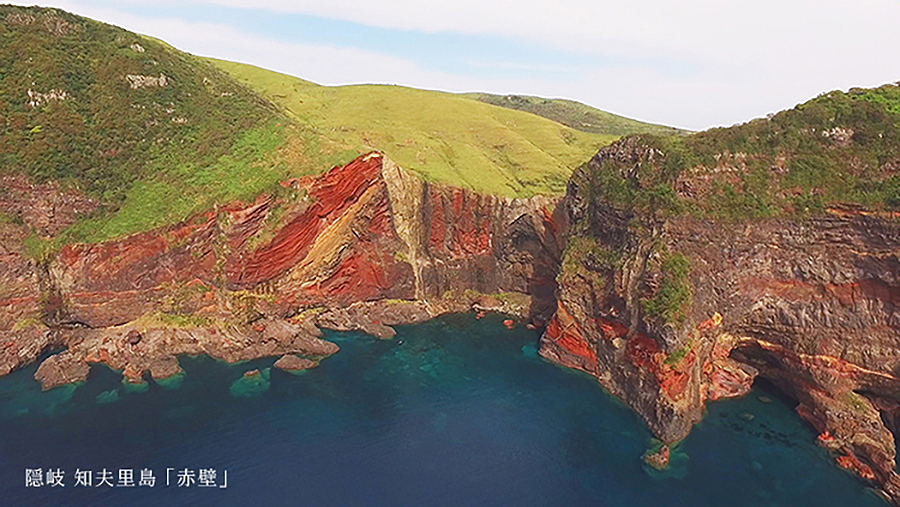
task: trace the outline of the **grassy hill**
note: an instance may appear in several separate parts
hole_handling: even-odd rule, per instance
[[[98,214],[67,231],[65,240],[97,240],[145,229],[183,218],[192,211],[225,200],[248,197],[275,185],[287,170],[273,159],[275,148],[283,143],[284,134],[277,108],[208,63],[122,29],[52,9],[0,6],[0,173],[25,173],[38,181],[57,180],[86,192],[105,204]]]
[[[320,86],[308,81],[247,65],[217,60],[209,60],[239,81],[282,107],[296,123],[315,133],[324,140],[322,144],[357,153],[378,149],[404,167],[418,172],[427,179],[446,182],[484,192],[509,196],[527,196],[539,193],[562,193],[571,170],[617,136],[582,132],[541,117],[478,102],[453,94],[386,85]]]
[[[251,66],[194,57],[153,38],[54,9],[0,5],[0,174],[25,173],[36,181],[57,180],[97,198],[103,205],[94,215],[81,220],[53,241],[55,245],[73,241],[99,241],[182,220],[191,214],[234,199],[249,199],[263,192],[278,192],[280,179],[320,172],[376,148],[425,178],[505,196],[528,196],[540,193],[561,194],[572,170],[617,136],[609,133],[584,132],[533,114],[480,102],[465,96],[393,86],[355,86],[327,87]]]
[[[871,211],[900,211],[900,85],[889,84],[873,89],[852,89],[848,92],[832,91],[776,115],[728,128],[717,128],[687,136],[665,137],[642,135],[624,138],[609,149],[630,156],[609,157],[601,155],[586,166],[581,175],[587,178],[585,189],[591,192],[591,199],[601,199],[625,206],[663,214],[683,213],[739,220],[783,216],[805,216],[822,213],[830,207],[861,208]],[[645,163],[621,162],[635,153]]]
[[[550,99],[530,96],[510,95],[497,95],[481,93],[463,94],[469,98],[497,106],[531,113],[568,126],[579,131],[596,134],[619,136],[641,133],[648,133],[661,135],[687,134],[685,130],[642,122],[603,111],[575,101],[560,99]]]

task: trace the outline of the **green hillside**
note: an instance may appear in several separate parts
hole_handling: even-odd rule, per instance
[[[578,172],[588,197],[659,214],[689,214],[738,220],[783,216],[805,216],[823,213],[829,207],[837,206],[879,211],[900,210],[900,85],[890,84],[873,89],[852,89],[848,92],[833,91],[775,115],[728,128],[718,128],[682,137],[635,136],[624,138],[608,149],[628,156],[609,157],[602,154]],[[636,153],[641,163],[627,160]]]
[[[324,144],[357,153],[378,149],[404,167],[419,172],[427,179],[446,182],[484,192],[509,196],[527,196],[539,193],[561,193],[572,170],[617,136],[585,133],[537,116],[473,101],[463,96],[396,86],[368,85],[328,87],[248,65],[215,60],[209,60],[231,75],[279,105],[300,125],[316,133],[325,140]]]
[[[575,101],[560,99],[550,99],[530,96],[510,95],[497,95],[481,93],[463,94],[463,96],[497,106],[531,113],[588,133],[618,136],[640,133],[647,133],[661,135],[686,134],[685,130],[642,122],[603,111]]]
[[[327,87],[251,66],[194,57],[153,38],[54,9],[0,5],[0,174],[26,174],[38,182],[54,180],[79,189],[101,202],[101,208],[52,240],[52,247],[73,241],[99,241],[172,223],[219,203],[279,190],[278,180],[317,173],[374,149],[382,151],[403,166],[421,174],[424,178],[504,196],[562,193],[572,170],[617,136],[581,131],[533,114],[479,102],[465,96],[393,86],[370,85]],[[46,243],[50,238],[33,238],[32,244]]]
[[[38,181],[59,180],[99,199],[104,205],[97,215],[78,224],[59,241],[103,239],[168,223],[220,201],[249,197],[271,187],[286,173],[286,166],[273,163],[274,148],[282,144],[285,136],[276,108],[208,63],[131,32],[54,9],[0,6],[0,174],[25,173]]]

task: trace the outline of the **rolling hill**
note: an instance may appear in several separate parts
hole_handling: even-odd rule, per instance
[[[603,111],[575,101],[518,95],[500,95],[481,93],[471,93],[464,96],[486,103],[501,107],[527,112],[544,117],[583,132],[596,134],[620,136],[641,133],[649,133],[663,135],[687,134],[688,131],[676,128],[642,122]]]
[[[515,197],[545,193],[560,194],[572,169],[588,158],[600,147],[612,141],[616,136],[581,132],[538,116],[488,105],[453,94],[386,85],[320,86],[308,81],[243,64],[213,60],[209,60],[242,83],[280,106],[296,124],[317,135],[322,145],[358,154],[375,149],[382,151],[402,166],[417,172],[428,180],[445,182],[486,193]]]
[[[104,240],[172,223],[216,204],[278,190],[277,181],[321,172],[371,150],[379,150],[427,180],[442,182],[486,193],[511,197],[561,193],[572,170],[618,136],[609,132],[584,132],[535,114],[487,104],[465,96],[394,86],[369,85],[328,87],[251,66],[196,57],[180,51],[159,40],[51,8],[0,6],[0,170],[4,174],[25,174],[35,182],[58,181],[99,201],[100,208],[65,231],[55,243]],[[638,124],[634,127],[657,131],[654,125]]]
[[[738,220],[785,216],[813,216],[834,208],[893,213],[900,208],[900,84],[887,84],[877,88],[828,92],[788,110],[728,128],[716,128],[685,136],[659,136],[648,134],[628,136],[602,151],[592,162],[577,172],[595,191],[591,197],[629,208],[665,215],[681,214]]]

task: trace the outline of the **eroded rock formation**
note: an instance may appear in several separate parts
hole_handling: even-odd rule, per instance
[[[652,163],[662,154],[625,142],[604,149],[572,178],[564,204],[572,229],[560,272],[559,308],[541,341],[542,356],[592,374],[607,388],[634,408],[664,443],[682,440],[701,417],[705,401],[745,394],[758,373],[800,402],[796,411],[821,433],[820,442],[831,449],[838,463],[881,488],[896,504],[900,498],[900,480],[895,471],[895,432],[900,405],[900,261],[900,223],[889,217],[831,209],[826,216],[729,222],[679,215],[655,216],[621,208],[594,198],[590,191],[601,165],[614,163],[626,169]]]
[[[427,183],[375,152],[316,177],[286,182],[282,197],[264,195],[251,204],[236,203],[197,215],[179,224],[104,243],[67,245],[56,255],[41,261],[30,259],[21,247],[30,224],[0,224],[4,266],[0,334],[7,345],[0,352],[2,374],[36,359],[41,352],[58,346],[67,349],[47,359],[35,375],[47,387],[85,379],[91,363],[102,362],[122,371],[127,380],[139,381],[148,373],[156,379],[178,373],[177,354],[204,354],[231,361],[269,356],[296,355],[316,359],[335,353],[338,347],[320,339],[319,327],[343,330],[357,329],[385,338],[394,335],[392,325],[422,321],[444,313],[486,308],[510,312],[543,324],[552,313],[559,252],[560,215],[554,215],[557,201],[551,198],[511,199],[480,195],[465,190]]]
[[[37,359],[43,351],[65,349],[45,360],[35,376],[46,388],[87,378],[91,364],[104,362],[135,382],[178,374],[178,354],[206,354],[229,361],[282,355],[279,366],[292,370],[310,367],[339,349],[320,338],[319,329],[358,330],[386,339],[394,335],[393,325],[420,322],[448,312],[495,310],[519,315],[546,329],[539,349],[545,358],[593,374],[603,386],[633,407],[665,444],[682,440],[701,417],[706,402],[745,394],[759,374],[799,401],[798,412],[820,432],[819,442],[833,452],[837,463],[878,486],[896,502],[900,495],[892,433],[900,430],[900,324],[894,308],[900,303],[900,226],[890,217],[837,209],[816,218],[756,220],[739,224],[682,216],[641,215],[591,198],[592,171],[607,158],[624,165],[643,163],[658,154],[625,142],[606,149],[572,177],[566,198],[505,199],[426,182],[374,152],[317,177],[284,182],[285,192],[200,213],[179,224],[104,243],[71,245],[39,261],[23,247],[30,230],[51,236],[95,205],[55,187],[31,187],[21,180],[3,180],[16,191],[1,194],[0,209],[18,210],[18,203],[41,199],[54,214],[32,211],[0,222],[0,375]]]

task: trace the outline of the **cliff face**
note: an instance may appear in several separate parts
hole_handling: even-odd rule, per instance
[[[278,196],[265,195],[248,205],[239,203],[202,213],[176,225],[105,243],[68,245],[44,263],[28,259],[22,248],[27,224],[3,224],[4,263],[2,336],[7,346],[0,351],[2,374],[33,360],[49,346],[65,346],[67,350],[46,360],[36,375],[47,386],[84,378],[91,362],[105,362],[136,382],[146,373],[162,378],[178,371],[176,354],[205,353],[231,361],[290,353],[322,358],[338,348],[319,339],[318,327],[364,330],[379,336],[393,335],[390,325],[424,320],[442,313],[482,307],[515,312],[542,324],[554,311],[555,280],[560,250],[557,239],[563,225],[554,199],[539,197],[521,200],[479,195],[465,190],[427,183],[375,152],[316,177],[285,182]]]
[[[891,216],[833,209],[821,217],[768,219],[735,222],[623,209],[595,197],[600,168],[612,163],[628,168],[661,162],[662,153],[624,141],[602,151],[572,178],[563,206],[573,226],[562,263],[558,310],[541,341],[542,356],[595,375],[605,387],[632,406],[664,442],[683,439],[701,416],[705,401],[744,394],[758,373],[800,402],[796,411],[820,432],[819,442],[833,451],[838,463],[881,487],[896,503],[900,498],[900,482],[896,473],[894,436],[900,412],[900,261],[900,224]]]
[[[756,376],[766,377],[799,402],[797,411],[820,432],[819,442],[832,450],[838,463],[881,487],[896,503],[900,497],[900,479],[895,472],[894,434],[900,427],[900,318],[894,310],[900,305],[900,225],[892,215],[833,209],[823,216],[731,222],[621,207],[596,197],[601,166],[611,162],[627,168],[659,163],[662,152],[627,140],[605,149],[573,176],[565,198],[506,199],[426,182],[375,152],[315,178],[285,181],[282,192],[200,213],[179,224],[104,243],[70,245],[39,262],[27,248],[29,229],[50,237],[96,205],[76,192],[9,179],[1,180],[0,207],[7,215],[23,207],[38,211],[0,222],[0,375],[33,361],[50,348],[65,348],[42,362],[35,377],[48,387],[87,378],[92,363],[104,362],[137,383],[148,374],[159,379],[179,373],[178,354],[205,354],[231,361],[294,354],[316,359],[338,352],[337,345],[321,340],[319,328],[358,329],[384,338],[393,335],[391,325],[423,321],[446,312],[492,309],[518,314],[547,329],[540,343],[543,357],[594,375],[611,392],[632,406],[664,442],[685,438],[709,401],[746,394]]]

